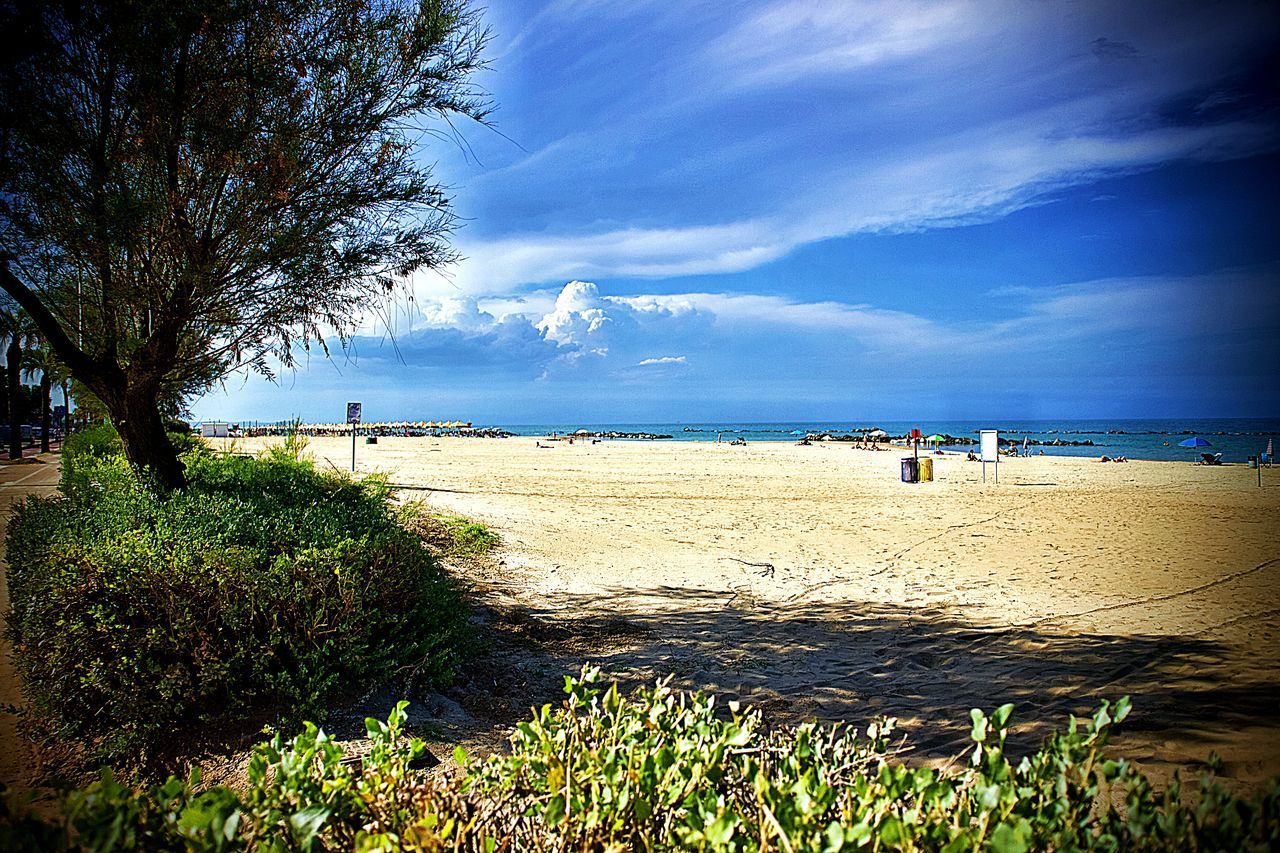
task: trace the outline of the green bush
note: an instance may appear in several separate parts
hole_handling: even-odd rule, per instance
[[[81,480],[81,469],[84,464],[92,464],[96,461],[123,453],[123,446],[117,432],[111,425],[104,425],[91,426],[67,436],[62,445],[61,458],[60,487],[65,495],[69,489],[74,489]]]
[[[67,436],[62,446],[60,488],[64,494],[68,494],[86,485],[84,464],[94,467],[95,463],[123,453],[123,445],[116,429],[109,423],[89,427]],[[169,439],[180,454],[203,453],[208,449],[201,438],[190,430],[189,426],[180,421],[170,422]],[[187,429],[172,428],[180,425]]]
[[[311,724],[289,742],[278,737],[254,749],[245,790],[196,789],[197,778],[132,792],[105,774],[101,781],[65,796],[58,820],[48,823],[16,808],[0,819],[0,841],[14,849],[58,849],[70,838],[82,849],[547,851],[580,850],[838,851],[857,850],[1023,851],[1028,850],[1270,850],[1280,843],[1280,781],[1247,800],[1232,796],[1205,775],[1187,804],[1177,781],[1160,794],[1130,764],[1105,757],[1108,737],[1130,707],[1124,700],[1053,736],[1034,754],[1012,763],[1002,751],[1011,709],[972,713],[973,746],[966,760],[934,770],[908,764],[889,720],[875,721],[863,735],[840,724],[769,729],[756,712],[734,707],[721,714],[713,698],[674,692],[664,684],[623,699],[615,689],[599,690],[594,670],[585,670],[582,680],[566,679],[567,703],[555,710],[545,706],[512,733],[510,752],[469,767],[459,750],[460,772],[432,776],[413,770],[423,744],[403,736],[404,702],[384,722],[367,720],[372,747],[360,762],[344,761],[344,750]]]
[[[189,487],[165,495],[118,457],[96,452],[102,445],[86,437],[88,451],[72,456],[74,476],[65,496],[28,499],[16,512],[9,528],[10,637],[27,698],[56,735],[83,740],[105,755],[122,754],[174,729],[276,715],[295,720],[319,713],[333,698],[361,691],[395,674],[415,684],[436,684],[450,677],[464,630],[465,612],[453,587],[420,538],[399,523],[386,482],[372,477],[358,482],[279,452],[260,459],[218,458],[206,452],[185,455]]]

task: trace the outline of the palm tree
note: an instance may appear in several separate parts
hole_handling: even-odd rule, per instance
[[[0,331],[8,341],[6,352],[6,380],[9,428],[8,455],[11,460],[22,459],[21,404],[21,378],[23,355],[23,342],[29,330],[25,316],[19,309],[0,310]]]
[[[28,343],[35,338],[36,327],[27,314],[18,307],[0,308],[0,340],[7,338],[6,359],[5,367],[8,404],[9,435],[8,448],[9,460],[22,459],[22,423],[24,412],[21,377],[25,366],[25,354]]]
[[[56,358],[51,347],[37,336],[32,336],[29,340],[23,363],[27,376],[34,378],[35,374],[39,375],[41,432],[41,452],[46,453],[50,451],[51,409],[51,391],[54,383],[59,381],[63,383],[65,395],[66,373],[65,368]]]

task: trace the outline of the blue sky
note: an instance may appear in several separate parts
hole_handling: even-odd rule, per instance
[[[312,360],[272,382],[238,376],[192,405],[195,418],[339,420],[343,401],[361,399],[368,419],[455,418],[491,423],[917,418],[1210,417],[1280,416],[1280,221],[1273,207],[1280,196],[1280,13],[1274,3],[1078,2],[630,2],[493,0],[486,14],[493,33],[490,70],[479,81],[495,98],[497,131],[462,126],[465,146],[431,140],[421,155],[453,190],[455,210],[464,220],[453,241],[466,259],[448,270],[419,272],[393,306],[369,316],[346,356]]]

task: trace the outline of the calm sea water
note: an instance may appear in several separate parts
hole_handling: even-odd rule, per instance
[[[1134,420],[928,421],[826,422],[804,421],[768,423],[722,423],[700,422],[664,423],[572,423],[517,425],[498,425],[520,436],[545,436],[553,431],[563,434],[579,430],[671,434],[676,441],[716,441],[718,433],[726,440],[739,437],[749,441],[796,441],[802,433],[838,433],[877,428],[897,436],[917,427],[925,434],[976,435],[979,429],[998,429],[1002,435],[1020,440],[1025,436],[1034,440],[1093,441],[1093,446],[1057,446],[1033,447],[1033,453],[1043,449],[1046,455],[1092,456],[1109,455],[1151,460],[1197,460],[1201,452],[1222,452],[1224,461],[1239,462],[1266,449],[1268,437],[1280,444],[1280,420],[1237,419],[1179,420]],[[1196,434],[1210,442],[1212,447],[1192,449],[1178,446],[1179,442]]]

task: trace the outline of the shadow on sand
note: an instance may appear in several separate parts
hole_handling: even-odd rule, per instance
[[[1146,762],[1192,765],[1233,731],[1277,726],[1280,680],[1274,667],[1240,659],[1242,652],[1207,638],[1118,635],[978,624],[941,608],[914,609],[857,601],[786,605],[734,602],[723,591],[662,588],[637,597],[634,590],[613,590],[607,596],[549,601],[545,608],[503,608],[484,611],[494,642],[476,678],[453,694],[468,712],[495,722],[508,715],[513,722],[532,705],[558,699],[563,676],[590,660],[629,687],[672,673],[678,686],[704,690],[761,707],[772,721],[845,720],[857,725],[879,715],[898,716],[920,755],[937,758],[959,754],[967,745],[969,708],[1016,704],[1012,751],[1029,750],[1071,713],[1091,713],[1101,699],[1132,695],[1136,708],[1116,749]],[[1235,774],[1254,779],[1276,770],[1263,755]]]

